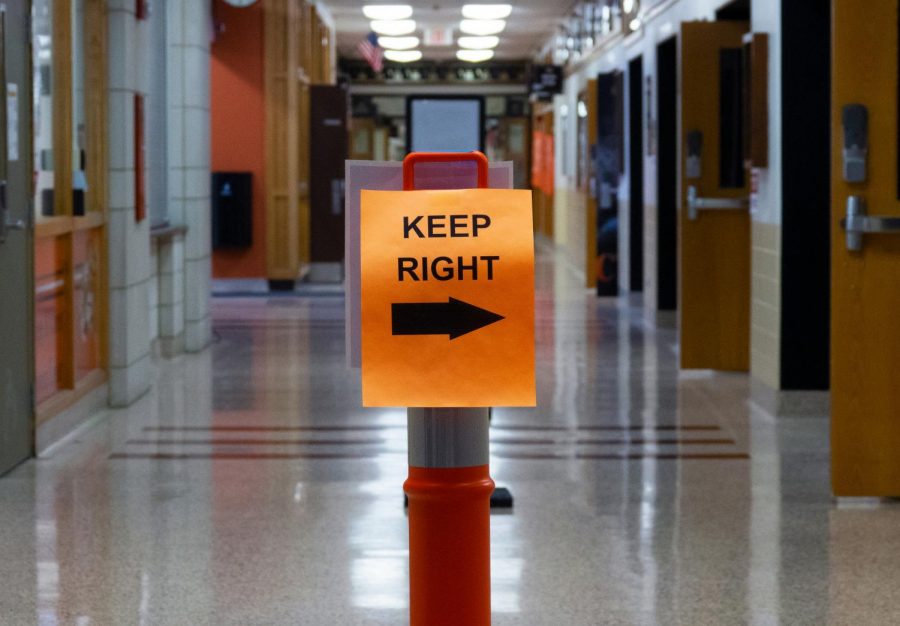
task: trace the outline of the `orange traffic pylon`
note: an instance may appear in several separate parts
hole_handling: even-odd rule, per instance
[[[487,626],[491,623],[490,574],[490,498],[495,486],[487,465],[472,467],[446,468],[409,467],[409,476],[404,485],[409,504],[410,557],[409,564],[410,586],[410,626]]]

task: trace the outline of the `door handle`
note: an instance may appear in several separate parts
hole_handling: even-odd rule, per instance
[[[697,220],[700,210],[737,210],[746,209],[750,206],[747,198],[727,198],[699,197],[696,185],[690,185],[688,188],[687,198],[688,208],[688,218],[691,220]]]
[[[841,220],[841,226],[846,232],[846,246],[849,251],[862,251],[863,234],[884,233],[900,233],[900,216],[895,217],[883,216],[867,216],[865,197],[858,195],[852,195],[847,198],[846,209],[846,217]]]
[[[21,219],[17,220],[9,220],[6,198],[6,181],[0,181],[0,243],[4,243],[10,230],[25,230],[26,226],[25,222]]]

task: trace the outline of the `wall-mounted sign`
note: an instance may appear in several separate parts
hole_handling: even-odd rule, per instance
[[[453,45],[453,29],[449,27],[433,27],[423,29],[423,45],[431,47],[444,47]]]
[[[389,66],[382,72],[374,72],[364,59],[340,58],[339,65],[341,72],[347,75],[353,84],[396,84],[400,82],[429,83],[445,85],[451,83],[480,83],[521,85],[529,80],[529,65],[523,61],[514,61],[494,60],[475,66],[468,62],[452,60],[424,60],[409,64],[401,64]]]
[[[563,81],[563,74],[561,66],[553,65],[533,65],[530,82],[530,93],[540,100],[550,100],[553,95],[561,93]]]
[[[531,194],[530,190],[467,189],[439,191],[361,191],[361,258],[362,376],[364,406],[459,407],[498,406],[531,406],[535,405],[533,248]]]
[[[19,158],[19,119],[18,112],[19,106],[18,85],[15,83],[7,83],[6,89],[7,125],[7,160],[16,162]]]

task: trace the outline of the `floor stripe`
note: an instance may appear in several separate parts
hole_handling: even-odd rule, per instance
[[[405,429],[405,424],[389,425],[371,424],[367,425],[350,425],[346,426],[334,425],[285,426],[275,425],[228,425],[206,426],[149,426],[142,428],[146,432],[325,432],[370,431]],[[490,429],[498,431],[570,432],[571,430],[597,432],[672,431],[720,431],[721,427],[716,425],[579,425],[572,427],[566,426],[492,425]]]
[[[213,452],[211,453],[112,453],[108,458],[112,460],[297,460],[310,459],[333,460],[369,459],[388,456],[384,453],[236,453]],[[574,455],[556,454],[499,453],[491,456],[509,460],[630,460],[654,459],[659,460],[745,460],[751,457],[745,453],[717,454],[661,453],[588,454],[578,453]],[[398,456],[402,453],[392,453]]]
[[[654,431],[717,431],[722,429],[717,425],[684,425],[669,424],[665,425],[578,425],[574,427],[558,426],[492,425],[491,429],[502,430],[509,430],[560,431],[564,432],[572,430],[587,431],[599,431],[620,432],[649,430]]]
[[[219,446],[313,445],[377,445],[389,443],[389,439],[270,439],[248,438],[159,438],[155,439],[148,438],[144,439],[128,439],[125,444],[134,445],[196,445]],[[724,438],[712,439],[678,438],[657,439],[649,438],[615,439],[583,439],[572,442],[560,439],[531,439],[491,438],[490,443],[496,445],[581,445],[734,445],[736,440]]]
[[[632,439],[585,439],[576,441],[577,444],[622,445],[626,445],[630,444],[637,445],[735,445],[735,440],[726,438],[714,439],[678,438],[661,439],[639,438]]]
[[[491,438],[489,443],[500,445],[553,445],[568,444],[569,442],[558,440],[560,439],[523,439],[503,438],[497,439]]]
[[[647,458],[659,460],[745,460],[750,458],[750,455],[746,453],[660,453],[656,454],[632,453],[617,455],[592,454],[578,453],[575,458],[582,459],[647,459]]]
[[[108,458],[113,460],[120,459],[175,460],[286,460],[309,459],[368,459],[383,456],[383,453],[317,453],[313,452],[307,453],[229,453],[223,452],[201,453],[163,453],[111,453]]]
[[[745,460],[751,457],[746,453],[648,453],[643,452],[625,453],[599,453],[595,454],[579,452],[573,455],[562,453],[557,454],[547,453],[512,453],[499,452],[490,454],[493,457],[506,460],[569,460],[573,459],[582,460],[642,460],[646,459],[661,460]]]
[[[332,432],[355,431],[375,431],[405,428],[405,425],[390,426],[380,425],[342,426],[268,426],[222,425],[220,426],[150,426],[142,428],[146,432]]]
[[[239,439],[190,439],[186,438],[168,439],[131,439],[126,441],[127,444],[146,445],[239,445],[243,446],[262,445],[367,445],[388,443],[388,439],[251,439],[247,438]]]

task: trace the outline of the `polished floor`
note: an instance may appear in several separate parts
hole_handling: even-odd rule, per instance
[[[406,474],[404,410],[361,409],[358,375],[344,367],[343,299],[329,291],[298,297],[214,299],[216,343],[204,353],[161,362],[155,389],[127,410],[110,411],[72,441],[0,479],[0,624],[217,624],[308,625],[404,624],[407,610],[407,540],[401,486]],[[496,409],[492,434],[492,475],[515,495],[515,510],[492,517],[493,608],[495,625],[708,624],[900,624],[900,506],[870,501],[833,502],[828,491],[827,417],[773,417],[751,402],[747,376],[678,372],[676,333],[648,325],[636,300],[599,300],[578,286],[578,277],[559,256],[542,247],[537,264],[538,409]]]

